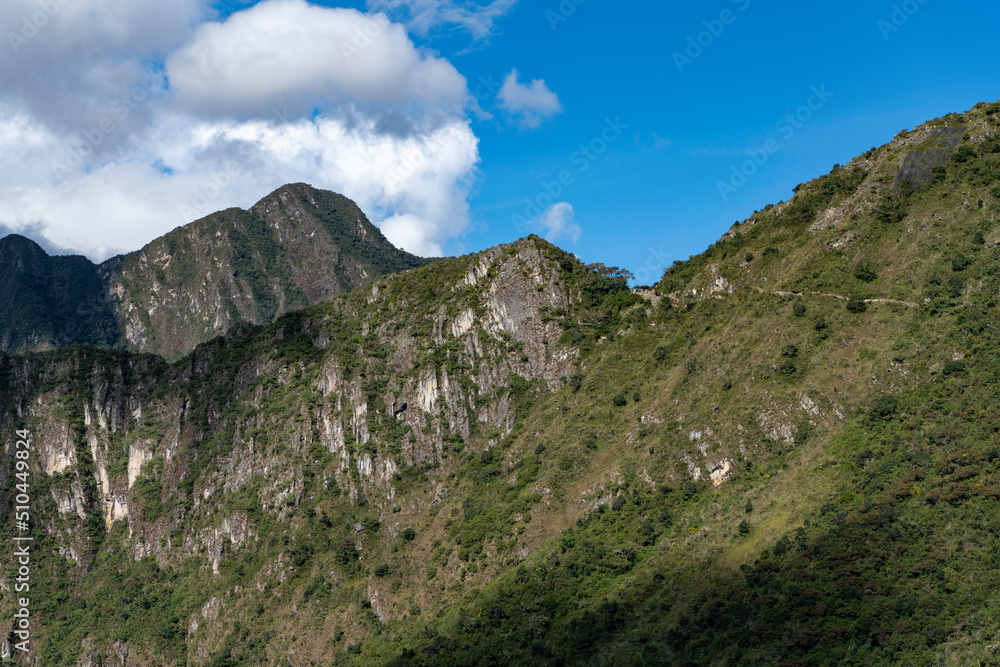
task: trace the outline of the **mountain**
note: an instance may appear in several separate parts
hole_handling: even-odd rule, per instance
[[[372,280],[368,285],[258,326],[242,323],[171,363],[156,355],[80,346],[24,356],[0,356],[0,430],[9,443],[0,459],[0,513],[14,516],[20,484],[30,484],[30,532],[4,521],[0,537],[32,536],[31,655],[19,655],[13,633],[0,646],[22,664],[61,665],[741,665],[995,664],[1000,626],[1000,427],[1000,102],[928,122],[798,188],[791,200],[767,207],[733,227],[704,253],[670,267],[653,290],[632,291],[615,267],[587,265],[537,237]],[[0,618],[13,619],[18,605],[8,576],[0,586]],[[29,429],[28,470],[18,469],[14,436]],[[11,548],[0,556],[7,572],[16,569]]]
[[[0,349],[6,350],[78,343],[97,345],[113,345],[117,340],[117,324],[109,306],[101,297],[103,287],[97,268],[83,256],[50,257],[33,241],[18,235],[9,235],[0,240],[0,301],[4,306],[0,311]]]
[[[217,213],[177,229],[131,254],[115,257],[96,267],[84,258],[47,257],[38,246],[16,235],[0,240],[0,251],[17,258],[0,265],[0,286],[13,307],[6,310],[0,324],[0,342],[4,350],[21,352],[79,343],[115,346],[174,359],[238,323],[268,324],[278,316],[364,285],[378,276],[424,265],[430,262],[394,248],[350,199],[300,183],[281,187],[247,211],[235,208]]]

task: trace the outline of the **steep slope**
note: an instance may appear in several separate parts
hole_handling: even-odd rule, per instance
[[[223,333],[235,323],[267,324],[280,315],[358,287],[381,275],[420,266],[429,262],[394,248],[351,200],[334,193],[316,190],[305,184],[293,184],[277,190],[247,211],[231,208],[175,230],[134,253],[110,260],[100,267],[130,348],[172,358],[190,351],[195,345]]]
[[[295,183],[277,190],[247,211],[235,208],[220,212],[179,228],[131,254],[115,257],[96,267],[83,258],[47,258],[36,246],[31,252],[33,272],[29,279],[16,262],[0,264],[0,282],[11,294],[0,331],[4,350],[23,352],[77,343],[111,345],[174,359],[238,323],[267,324],[280,315],[355,288],[379,276],[429,263],[393,247],[352,201],[342,196]],[[4,240],[12,249],[24,244]]]
[[[612,664],[745,665],[993,664],[997,657],[1000,554],[994,537],[1000,529],[1000,311],[1000,103],[930,122],[798,189],[793,199],[756,213],[699,256],[673,266],[652,293],[633,294],[613,267],[587,266],[537,238],[375,280],[371,285],[260,327],[240,326],[169,366],[160,357],[78,348],[25,357],[0,357],[0,430],[30,429],[36,594],[34,652],[22,664],[99,665],[101,654],[131,665],[608,665]],[[17,495],[13,447],[0,460],[1,512],[10,516]],[[0,618],[13,618],[13,596],[3,587]]]
[[[37,646],[40,664],[55,665],[126,643],[138,664],[176,664],[186,655],[206,657],[219,649],[224,627],[207,624],[188,649],[184,630],[217,592],[237,550],[247,555],[239,572],[266,566],[281,580],[298,579],[307,562],[339,564],[345,578],[358,581],[360,555],[353,550],[369,537],[387,547],[448,493],[448,476],[465,458],[458,455],[469,442],[480,450],[500,441],[514,426],[517,405],[527,392],[555,390],[570,372],[577,350],[556,344],[563,329],[545,313],[570,309],[580,296],[563,274],[580,270],[566,254],[536,239],[380,279],[373,286],[282,318],[264,330],[245,326],[198,348],[194,354],[169,367],[160,358],[80,347],[25,359],[7,358],[0,364],[5,428],[26,424],[36,433],[37,465],[33,494],[40,500],[36,549],[52,579],[41,585],[69,586],[73,580],[95,592],[86,604],[98,612],[82,625],[67,620],[50,625]],[[157,593],[135,583],[123,599],[120,574],[131,581],[133,557],[155,564],[154,572],[185,571],[192,576]],[[168,623],[148,636],[150,614],[138,614],[111,635],[102,615],[137,602]],[[404,613],[410,602],[387,587],[377,612],[385,616]],[[260,602],[256,593],[226,606],[225,616]],[[6,490],[17,478],[5,457],[0,482]],[[330,616],[350,626],[352,606]],[[606,287],[632,298],[622,281],[609,281]],[[146,583],[157,588],[166,583],[156,574]],[[325,649],[321,643],[309,646],[310,656]],[[53,619],[47,606],[38,617]]]
[[[98,345],[113,345],[119,337],[116,321],[108,305],[102,297],[102,283],[96,267],[82,256],[50,257],[33,241],[18,235],[10,235],[0,239],[0,325],[0,350],[20,349],[79,343]]]

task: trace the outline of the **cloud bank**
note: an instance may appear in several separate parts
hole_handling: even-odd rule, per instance
[[[206,0],[52,0],[53,11],[33,23],[40,6],[33,0],[8,0],[0,9],[0,26],[7,28],[9,50],[0,63],[0,229],[41,233],[50,246],[71,248],[96,260],[135,248],[190,220],[230,206],[246,207],[284,183],[302,181],[354,198],[394,243],[419,254],[441,254],[444,243],[465,233],[469,216],[467,199],[477,174],[478,142],[465,115],[466,81],[448,61],[415,47],[404,28],[381,14],[318,7],[299,0],[267,0],[218,22]]]

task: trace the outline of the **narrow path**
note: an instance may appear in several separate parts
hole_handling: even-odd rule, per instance
[[[753,286],[759,293],[767,293],[782,296],[801,296],[805,294],[839,299],[845,301],[850,299],[844,296],[830,293],[810,292],[806,293],[802,292],[774,290],[769,292],[758,286]],[[909,307],[917,307],[915,303],[906,301],[884,298],[874,298],[870,299],[864,299],[864,303],[888,303],[902,305]]]

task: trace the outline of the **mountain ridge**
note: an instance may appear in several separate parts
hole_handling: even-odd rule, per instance
[[[997,658],[1000,555],[995,540],[1000,524],[1000,104],[985,104],[926,124],[798,188],[792,199],[756,212],[703,252],[668,269],[654,290],[634,293],[616,268],[589,264],[536,237],[379,279],[261,326],[241,323],[176,360],[80,346],[22,357],[0,356],[0,430],[31,429],[39,586],[34,664],[95,666],[111,655],[130,665],[356,664],[361,665],[640,665],[989,664]],[[936,150],[939,126],[961,130],[959,146],[916,166],[931,176],[925,183],[897,182],[908,155]],[[8,447],[0,458],[0,512],[14,506],[14,457]],[[0,617],[12,618],[13,601],[0,585]]]
[[[64,267],[73,264],[82,276],[78,289],[61,309],[43,308],[29,295],[10,299],[17,306],[8,312],[11,321],[0,329],[5,350],[29,351],[77,343],[109,345],[175,358],[239,322],[263,324],[282,314],[355,288],[384,273],[409,269],[430,262],[394,248],[356,205],[347,198],[300,183],[282,186],[246,211],[234,207],[179,227],[136,251],[108,259],[96,267],[84,259],[38,258],[35,263]],[[35,278],[31,288],[44,294],[57,288],[46,273],[40,284]],[[12,264],[4,264],[5,282],[17,282]],[[106,322],[109,310],[114,323]],[[101,285],[94,282],[95,270]]]

